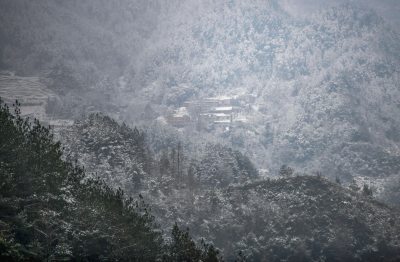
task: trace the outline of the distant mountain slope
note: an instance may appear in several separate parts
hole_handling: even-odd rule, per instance
[[[246,152],[253,151],[258,163],[275,171],[282,164],[288,163],[306,171],[321,170],[327,175],[339,175],[347,178],[352,174],[374,176],[396,174],[400,167],[399,130],[400,98],[399,78],[400,54],[399,35],[393,31],[373,12],[361,9],[354,5],[344,5],[330,9],[306,20],[299,21],[289,16],[272,1],[268,4],[255,3],[251,4],[236,1],[228,3],[217,3],[206,5],[188,3],[182,7],[193,11],[191,18],[178,14],[159,28],[143,59],[135,68],[136,82],[147,88],[136,93],[141,99],[163,104],[171,100],[171,95],[176,94],[178,103],[183,103],[177,98],[189,87],[193,92],[192,99],[215,94],[254,94],[257,98],[254,104],[258,108],[248,114],[251,120],[240,136],[244,137]]]
[[[147,17],[156,17],[152,13],[157,11],[149,1],[121,1],[117,4],[106,1],[89,1],[85,2],[77,1],[49,1],[35,2],[23,0],[1,1],[0,7],[1,18],[0,34],[1,66],[16,71],[20,74],[39,74],[52,69],[60,65],[67,67],[81,84],[88,85],[94,84],[103,78],[102,74],[111,77],[118,77],[121,70],[127,62],[127,54],[131,51],[139,51],[144,37],[151,32],[152,24],[157,20],[148,20]]]
[[[104,111],[127,121],[151,121],[180,106],[186,101],[199,99],[212,95],[250,94],[257,99],[249,105],[247,126],[239,127],[228,136],[218,137],[228,143],[243,140],[236,148],[249,155],[261,167],[275,173],[282,164],[289,164],[306,172],[320,171],[327,176],[340,176],[347,181],[354,175],[373,176],[397,175],[400,169],[400,85],[400,41],[398,32],[393,30],[374,12],[361,7],[354,1],[348,4],[338,5],[304,18],[292,17],[277,0],[261,1],[142,1],[121,1],[117,4],[101,1],[36,2],[23,0],[1,2],[0,42],[2,67],[23,73],[45,75],[54,80],[54,90],[65,92],[63,110],[76,117],[80,113],[66,108],[78,108],[75,101],[79,101],[81,111]],[[143,111],[150,106],[153,117],[143,120]]]
[[[247,159],[231,149],[218,145],[207,145],[201,155],[187,150],[191,146],[181,143],[185,148],[179,149],[179,144],[167,136],[159,134],[146,140],[143,132],[120,125],[108,117],[101,115],[92,115],[88,119],[77,123],[69,130],[63,130],[60,134],[70,158],[75,159],[85,165],[87,174],[98,175],[114,188],[120,187],[132,195],[140,194],[150,206],[162,228],[169,228],[176,220],[180,225],[189,227],[193,236],[197,238],[206,237],[222,250],[228,261],[233,261],[240,251],[248,260],[295,261],[372,261],[380,260],[395,261],[397,255],[400,251],[400,231],[397,211],[361,194],[344,188],[321,177],[309,176],[300,176],[259,181],[255,170]],[[152,151],[145,145],[152,145]],[[161,140],[166,141],[164,147]],[[194,155],[197,161],[193,161]]]
[[[394,261],[400,258],[400,231],[398,217],[398,213],[375,201],[346,189],[323,178],[307,176],[289,178],[252,183],[244,186],[233,187],[217,192],[210,192],[202,197],[198,197],[195,202],[196,208],[192,214],[190,222],[195,233],[210,236],[216,246],[222,249],[227,256],[228,260],[233,258],[235,251],[240,250],[251,260],[285,261]]]

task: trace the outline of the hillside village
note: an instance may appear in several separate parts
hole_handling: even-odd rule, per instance
[[[254,97],[250,95],[243,95],[239,96],[224,96],[208,97],[198,100],[193,100],[184,102],[183,106],[175,109],[173,113],[167,116],[167,121],[169,124],[178,128],[193,127],[200,131],[205,130],[209,131],[216,127],[222,127],[228,130],[236,124],[239,123],[244,123],[248,121],[248,114],[251,109],[251,103],[254,102]]]
[[[224,96],[220,96],[208,97],[196,100],[191,100],[184,102],[182,106],[175,109],[164,117],[167,123],[177,128],[194,128],[199,131],[210,131],[218,127],[228,130],[238,124],[248,122],[249,114],[254,110],[253,105],[255,98],[253,95],[246,95]],[[23,76],[19,76],[10,71],[0,71],[0,96],[2,100],[9,105],[13,105],[17,99],[20,103],[21,115],[25,117],[35,118],[46,124],[56,128],[69,126],[73,125],[74,121],[70,119],[61,119],[46,113],[46,109],[49,103],[58,99],[58,96],[46,86],[45,80],[39,77]]]

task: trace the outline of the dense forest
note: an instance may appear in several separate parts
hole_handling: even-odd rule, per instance
[[[196,246],[186,230],[181,230],[175,225],[168,240],[162,238],[161,230],[155,223],[148,206],[139,198],[135,200],[127,197],[121,189],[113,190],[102,181],[86,177],[84,169],[73,163],[63,160],[61,144],[53,141],[53,135],[47,127],[41,125],[37,120],[33,121],[21,118],[17,103],[15,109],[15,114],[10,113],[10,109],[2,103],[0,109],[0,188],[0,257],[3,261],[60,260],[81,260],[88,261],[111,260],[152,261],[160,260],[167,261],[218,261],[218,251],[203,241],[200,246]]]
[[[15,71],[17,75],[43,77],[49,88],[60,96],[48,105],[48,115],[64,118],[78,118],[83,114],[100,111],[134,125],[141,121],[147,124],[166,116],[186,102],[223,94],[231,96],[242,95],[254,97],[250,102],[243,98],[241,108],[248,122],[228,132],[212,131],[210,135],[227,142],[248,155],[257,166],[275,172],[285,163],[305,172],[324,170],[324,175],[350,182],[353,177],[362,176],[375,178],[390,179],[398,174],[400,159],[399,155],[400,128],[398,103],[400,95],[399,88],[400,42],[398,32],[374,11],[364,7],[358,0],[345,4],[338,4],[302,19],[290,15],[285,9],[287,1],[272,0],[248,2],[238,1],[197,1],[123,0],[113,3],[104,0],[70,1],[51,1],[3,0],[0,9],[0,69]],[[147,116],[142,115],[146,109],[152,113]],[[189,127],[184,131],[190,134],[194,131]]]
[[[167,0],[40,0],[0,0],[0,261],[287,261],[400,261],[400,15],[400,1],[396,0]]]
[[[177,157],[180,149],[156,150],[158,143],[151,139],[145,139],[144,131],[122,125],[103,115],[93,115],[70,129],[75,138],[76,144],[69,143],[69,148],[62,147],[54,138],[55,131],[44,126],[37,120],[25,119],[20,116],[19,107],[17,102],[13,114],[5,104],[1,104],[1,143],[0,162],[1,166],[0,257],[6,260],[84,260],[88,261],[107,260],[154,261],[222,261],[222,254],[229,261],[249,260],[254,261],[396,261],[400,253],[398,211],[374,200],[366,187],[362,190],[344,188],[339,181],[331,182],[320,175],[312,176],[297,173],[288,166],[281,167],[280,178],[272,180],[260,180],[248,159],[238,153],[217,145],[207,145],[202,159],[193,164],[187,155],[178,168]],[[71,145],[79,148],[73,148],[83,156],[93,154],[93,159],[100,161],[86,170],[73,160]],[[80,138],[78,130],[84,127],[86,136]],[[104,126],[90,130],[90,126],[100,124]],[[108,164],[102,162],[102,154],[108,158]],[[192,239],[188,231],[189,227],[196,237]],[[101,130],[101,135],[92,133]],[[116,177],[110,176],[115,171]],[[247,178],[240,179],[240,174]]]

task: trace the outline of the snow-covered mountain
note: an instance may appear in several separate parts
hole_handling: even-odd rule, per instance
[[[189,227],[195,240],[205,237],[219,248],[228,261],[245,260],[264,261],[373,261],[398,258],[400,242],[398,217],[400,178],[400,40],[395,9],[400,6],[391,0],[375,0],[340,0],[334,1],[310,0],[202,0],[121,0],[53,1],[3,0],[0,4],[0,69],[3,73],[0,93],[8,102],[16,98],[23,99],[29,111],[40,110],[40,116],[51,124],[56,137],[64,144],[64,157],[84,166],[87,177],[100,177],[112,190],[121,189],[130,197],[138,196],[148,204],[162,229],[170,228],[175,223]],[[219,111],[230,112],[227,119],[207,126],[207,115],[228,115]],[[387,2],[395,8],[388,12]],[[372,195],[387,203],[379,203]]]
[[[169,135],[168,130],[150,128],[143,132],[117,123],[108,117],[97,114],[77,123],[59,133],[67,153],[67,158],[76,159],[85,166],[86,173],[90,176],[98,176],[114,189],[121,188],[126,192],[128,197],[139,195],[150,207],[162,229],[170,228],[174,223],[190,228],[191,234],[197,239],[205,238],[219,248],[227,261],[235,261],[241,257],[248,261],[261,261],[265,259],[272,261],[317,261],[338,259],[348,261],[372,261],[394,257],[398,249],[399,242],[398,211],[378,202],[361,192],[353,191],[319,176],[287,176],[276,179],[260,180],[256,171],[249,160],[238,152],[221,145],[209,144],[200,149],[198,145],[188,144],[184,146],[191,151],[184,150],[179,141]]]
[[[246,104],[246,124],[231,130],[229,134],[210,134],[249,155],[258,166],[275,174],[282,164],[288,164],[306,172],[320,171],[325,175],[348,179],[352,176],[384,176],[397,175],[400,167],[400,105],[399,81],[400,49],[399,33],[390,27],[394,20],[389,23],[379,16],[383,7],[376,12],[367,8],[379,6],[377,2],[340,1],[308,9],[310,1],[296,2],[308,10],[306,16],[296,15],[290,1],[167,1],[121,1],[117,4],[111,4],[107,1],[77,1],[40,3],[19,0],[3,2],[1,30],[2,67],[14,70],[21,74],[38,74],[57,79],[53,89],[64,92],[63,111],[78,116],[77,110],[67,110],[68,106],[85,111],[103,111],[131,123],[143,122],[143,111],[150,110],[152,117],[144,119],[145,125],[190,101],[221,94],[233,96],[246,94],[256,98]],[[204,138],[210,135],[196,134]]]
[[[379,176],[395,174],[399,171],[400,155],[399,143],[400,137],[399,106],[400,96],[399,81],[400,51],[399,36],[374,12],[349,4],[337,6],[305,19],[298,19],[291,16],[275,1],[247,1],[211,2],[196,4],[189,1],[179,5],[174,12],[168,14],[149,39],[149,44],[140,57],[131,64],[127,78],[140,86],[134,94],[142,101],[147,101],[161,112],[166,108],[178,106],[187,100],[222,94],[254,94],[257,98],[253,103],[257,109],[250,113],[252,121],[240,132],[233,132],[234,140],[244,136],[244,144],[240,146],[262,166],[274,170],[286,163],[309,172],[319,170],[328,175],[337,175],[346,178],[353,175]],[[137,108],[136,100],[132,100],[133,108]]]

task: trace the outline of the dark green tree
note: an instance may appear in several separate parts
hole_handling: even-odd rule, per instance
[[[188,229],[184,230],[179,229],[178,225],[175,223],[172,230],[172,238],[171,242],[168,246],[168,254],[164,257],[164,261],[175,261],[180,262],[187,261],[200,262],[200,261],[207,262],[215,262],[222,261],[219,255],[219,251],[214,248],[213,245],[207,244],[202,240],[201,243],[201,248],[198,248],[195,243],[190,237]]]
[[[372,197],[373,195],[373,189],[369,186],[366,184],[364,184],[362,190],[362,194],[366,196]]]
[[[159,232],[155,228],[154,219],[150,214],[147,206],[126,197],[121,190],[114,191],[102,182],[86,178],[83,169],[62,159],[62,149],[60,143],[55,143],[50,129],[41,125],[39,121],[21,118],[18,102],[13,115],[7,106],[1,103],[0,108],[0,222],[1,232],[0,241],[1,257],[12,257],[18,260],[75,260],[122,260],[128,258],[132,260],[153,261],[163,256],[163,241]]]
[[[16,103],[14,115],[0,99],[0,260],[5,261],[47,261],[51,260],[108,261],[158,261],[164,258],[176,262],[176,258],[188,261],[216,261],[204,259],[213,257],[217,252],[212,246],[207,246],[207,250],[202,252],[190,238],[188,232],[184,232],[174,227],[172,245],[165,245],[160,231],[155,224],[149,208],[143,201],[142,196],[138,201],[127,197],[121,189],[113,190],[102,181],[86,177],[84,169],[73,163],[63,160],[63,153],[60,143],[56,142],[50,129],[44,126],[37,120],[25,119],[21,117],[18,103]],[[141,137],[137,132],[135,134],[140,141]]]
[[[294,169],[289,166],[285,165],[282,165],[279,171],[279,175],[282,177],[291,177],[293,175],[294,171]]]

